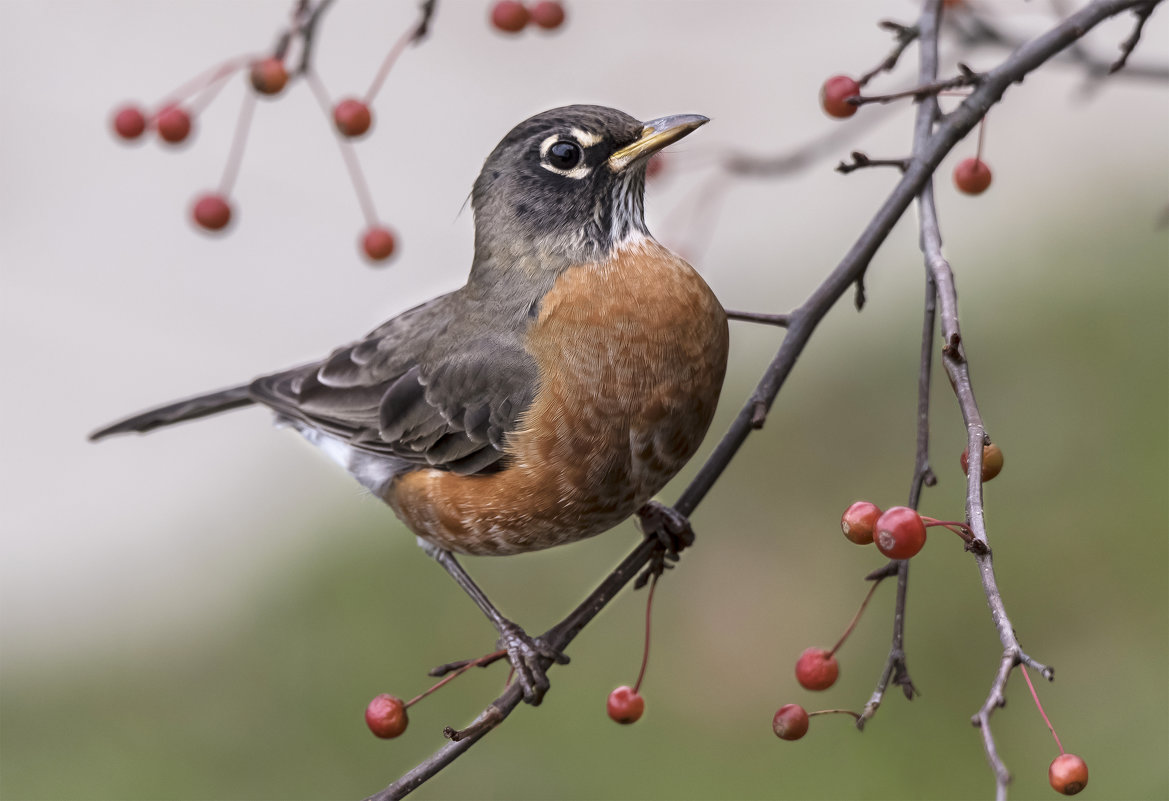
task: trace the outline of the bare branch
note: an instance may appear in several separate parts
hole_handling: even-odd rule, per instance
[[[882,72],[892,71],[895,67],[903,53],[913,41],[917,39],[919,32],[915,26],[905,26],[888,20],[884,20],[879,23],[880,27],[894,33],[896,41],[895,47],[885,59],[873,69],[861,76],[857,81],[861,88],[876,76]]]
[[[974,13],[960,15],[946,15],[944,19],[948,29],[956,33],[963,45],[968,47],[991,46],[1013,50],[1022,45],[1023,41],[1001,30],[983,15]],[[1052,63],[1074,64],[1083,67],[1091,78],[1099,79],[1111,75],[1113,63],[1096,57],[1080,44],[1074,43],[1051,59]],[[1120,74],[1125,77],[1161,81],[1169,80],[1169,64],[1127,64]]]
[[[936,80],[921,84],[910,89],[884,95],[859,95],[846,100],[851,105],[860,106],[873,103],[887,104],[899,99],[912,98],[917,102],[929,97],[935,97],[940,93],[954,89],[975,86],[980,82],[981,76],[962,64],[957,64],[960,74],[952,78],[944,80]]]
[[[772,314],[740,311],[726,310],[726,314],[728,319],[732,320],[765,324],[781,327],[785,327],[789,324],[790,315],[782,314]]]
[[[969,371],[969,363],[963,351],[957,311],[957,296],[952,269],[944,256],[931,179],[923,185],[918,204],[921,246],[929,276],[935,286],[941,311],[941,328],[943,335],[943,362],[958,400],[968,434],[968,454],[966,519],[975,538],[986,550],[974,549],[986,598],[1004,650],[1002,660],[988,699],[976,719],[981,729],[987,757],[995,776],[997,797],[1005,798],[1010,775],[997,751],[989,723],[990,712],[1003,703],[1006,680],[1014,666],[1021,661],[1032,662],[1022,651],[1007,613],[995,578],[983,513],[981,468],[983,443],[986,439],[985,427],[974,394]],[[928,147],[932,127],[941,114],[935,101],[921,104],[915,136],[915,149]],[[924,33],[932,27],[928,10],[923,16],[921,53],[923,76],[926,71],[937,69],[937,39]],[[1044,666],[1037,669],[1050,679],[1051,670]]]
[[[903,172],[908,168],[909,159],[872,159],[862,152],[854,150],[850,155],[852,162],[848,163],[841,161],[834,170],[843,174],[848,174],[859,169],[874,167],[894,167]]]
[[[310,0],[300,0],[293,15],[294,19],[294,26],[290,33],[283,36],[300,37],[301,43],[300,62],[296,69],[294,74],[308,74],[311,70],[311,62],[314,51],[315,39],[319,23],[324,14],[333,4],[334,0],[319,0],[314,6]],[[277,47],[277,51],[283,55],[283,50],[287,49],[288,43],[283,37]]]
[[[1120,44],[1121,56],[1107,69],[1110,74],[1115,73],[1125,67],[1129,57],[1140,40],[1144,26],[1156,6],[1156,2],[1150,2],[1134,10],[1137,20],[1130,36]]]

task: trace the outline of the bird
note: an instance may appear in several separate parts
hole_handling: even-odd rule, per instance
[[[651,236],[644,219],[645,168],[651,156],[709,121],[704,115],[680,114],[643,121],[609,107],[575,104],[538,113],[513,128],[488,155],[470,193],[475,232],[473,260],[465,286],[409,309],[324,358],[136,414],[92,432],[90,440],[155,429],[252,405],[264,406],[351,474],[365,489],[389,505],[422,546],[464,589],[494,625],[528,703],[539,704],[549,686],[545,665],[568,658],[499,613],[454,555],[507,555],[535,551],[592,537],[656,506],[653,498],[696,452],[713,418],[728,362],[729,335],[726,311],[698,271]]]

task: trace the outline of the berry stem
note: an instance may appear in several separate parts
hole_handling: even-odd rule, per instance
[[[1065,753],[1064,747],[1044,709],[1040,701],[1036,690],[1030,678],[1025,664],[1020,664],[1020,669],[1031,693],[1033,699],[1042,717],[1053,737],[1059,749],[1061,755]]]
[[[403,707],[408,708],[436,691],[448,683],[472,668],[496,661],[506,655],[506,650],[499,650],[473,660],[469,660],[456,670],[451,672],[428,689],[406,702]]]
[[[188,81],[170,93],[159,105],[159,109],[178,104],[191,95],[210,88],[217,83],[221,84],[232,74],[260,57],[254,54],[246,54],[228,59],[206,70]],[[206,105],[214,96],[213,92],[204,103],[199,104],[200,108]]]
[[[855,628],[858,623],[861,616],[874,594],[881,581],[881,577],[873,581],[870,588],[857,611],[839,639],[829,652],[829,656],[833,656],[842,645]]]
[[[348,140],[338,135],[336,138],[362,212],[368,227],[376,226],[378,219],[369,190],[352,145]],[[308,70],[303,74],[324,114],[332,129],[332,104],[327,91],[314,71]]]
[[[371,105],[380,91],[392,67],[406,47],[413,42],[422,38],[426,33],[430,16],[433,12],[433,3],[425,3],[420,21],[407,30],[395,43],[387,54],[363,99],[366,105]]]
[[[639,673],[635,684],[633,690],[635,694],[639,692],[647,667],[650,648],[651,616],[654,594],[658,577],[658,574],[654,574],[651,579],[647,599],[645,632],[643,657]]]
[[[983,150],[984,135],[986,127],[986,116],[983,116],[979,124],[977,144],[975,157],[978,161],[982,161],[981,157]]]
[[[972,546],[978,541],[970,527],[963,523],[952,521],[942,521],[923,515],[922,520],[926,527],[940,526],[958,535],[968,545]]]
[[[230,196],[238,174],[248,136],[256,102],[256,93],[249,91],[244,94],[229,154],[219,186],[219,193],[225,197]]]
[[[831,714],[844,714],[849,715],[858,720],[860,719],[860,714],[854,711],[846,709],[828,709],[824,710],[814,711],[807,713],[808,717]]]

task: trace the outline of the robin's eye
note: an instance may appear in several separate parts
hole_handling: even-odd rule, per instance
[[[583,157],[583,153],[579,145],[568,141],[557,141],[548,149],[546,157],[550,165],[561,170],[570,170],[578,165]]]

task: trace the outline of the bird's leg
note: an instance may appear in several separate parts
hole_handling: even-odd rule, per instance
[[[539,704],[550,685],[546,672],[545,663],[567,664],[570,660],[567,656],[552,648],[538,638],[532,638],[519,626],[503,616],[466,572],[451,552],[419,538],[418,542],[425,552],[437,561],[469,596],[492,623],[500,635],[499,646],[507,651],[508,657],[523,691],[525,701],[533,705]]]
[[[689,518],[674,509],[659,502],[651,500],[638,509],[637,514],[641,528],[646,538],[656,540],[656,548],[645,571],[635,581],[634,588],[639,589],[647,583],[651,576],[658,575],[671,566],[665,560],[678,561],[680,551],[694,543],[695,535],[690,523]]]

